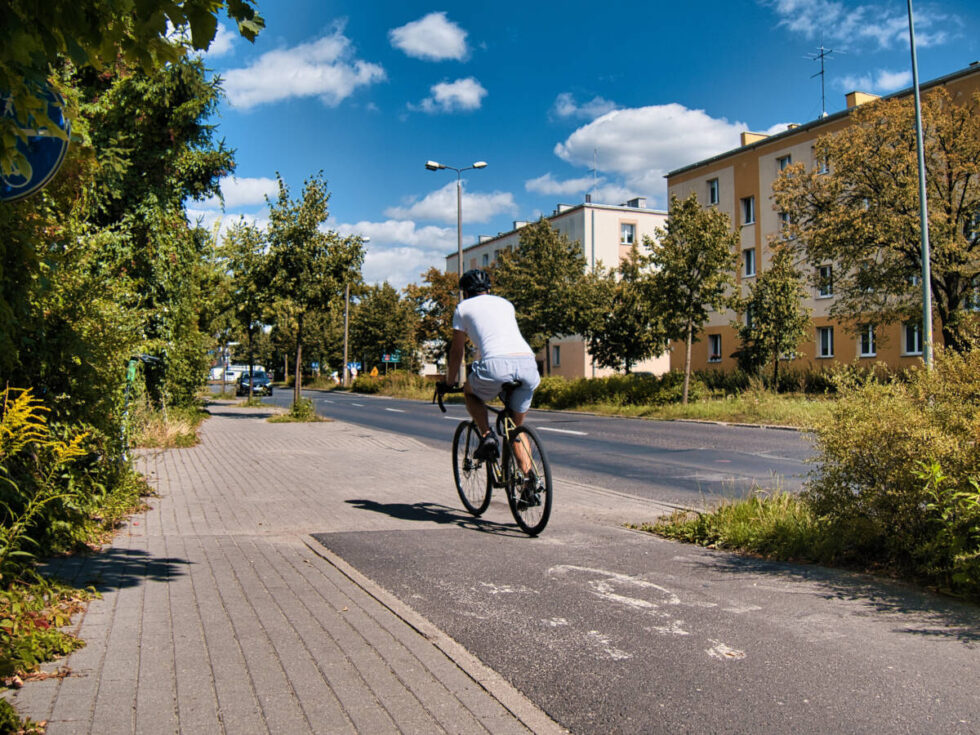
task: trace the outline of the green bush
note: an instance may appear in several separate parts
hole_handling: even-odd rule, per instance
[[[980,496],[976,490],[980,472],[980,350],[964,355],[946,354],[937,356],[933,370],[915,369],[905,378],[880,379],[871,374],[842,373],[838,383],[840,396],[828,417],[817,426],[818,459],[804,496],[814,512],[832,526],[848,543],[841,548],[839,562],[888,568],[902,574],[914,576],[953,592],[980,596]]]
[[[376,394],[381,392],[383,387],[380,379],[372,378],[369,376],[359,376],[352,382],[351,389],[355,392],[369,394]]]
[[[683,374],[673,370],[659,377],[645,374],[614,375],[602,378],[583,378],[571,381],[556,376],[544,377],[535,393],[534,406],[561,409],[584,407],[597,404],[629,406],[660,405],[679,402],[682,396]],[[696,400],[706,393],[705,386],[693,375],[689,389],[689,399]]]

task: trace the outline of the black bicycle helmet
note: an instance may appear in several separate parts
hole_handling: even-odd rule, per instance
[[[461,276],[459,284],[461,290],[467,294],[474,294],[488,292],[491,286],[489,276],[483,269],[473,269],[466,272]]]

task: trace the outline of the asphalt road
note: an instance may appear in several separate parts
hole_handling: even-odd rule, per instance
[[[804,461],[814,453],[807,435],[794,431],[688,422],[670,422],[595,416],[589,414],[531,410],[527,422],[540,431],[556,479],[574,480],[678,506],[698,507],[720,497],[743,496],[756,487],[799,490],[808,468]],[[409,435],[435,448],[449,449],[455,425],[466,415],[460,404],[450,404],[444,416],[434,404],[341,392],[308,391],[303,394],[313,399],[320,414],[334,419]],[[285,406],[291,402],[291,392],[278,390],[270,401]]]
[[[323,502],[334,502],[347,530],[312,533],[313,538],[427,618],[513,684],[569,731],[583,735],[615,733],[980,733],[980,608],[888,581],[816,567],[767,562],[668,541],[624,528],[622,522],[652,519],[665,510],[662,500],[697,501],[703,488],[734,492],[778,474],[785,488],[797,483],[810,449],[804,437],[792,432],[670,422],[649,422],[535,411],[531,419],[544,435],[555,466],[557,505],[543,536],[531,540],[517,530],[499,494],[481,519],[462,512],[448,473],[449,439],[463,407],[453,407],[451,421],[427,404],[344,394],[311,394],[323,414],[339,420],[409,434],[428,445],[405,454],[404,488],[391,485],[390,452],[379,467],[344,468],[344,473],[360,472],[363,488],[332,498],[326,481]],[[378,486],[375,469],[389,479]]]

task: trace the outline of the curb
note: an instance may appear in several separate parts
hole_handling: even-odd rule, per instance
[[[568,731],[552,719],[541,709],[499,674],[487,666],[464,647],[403,602],[325,547],[305,536],[300,539],[312,552],[329,563],[358,587],[431,643],[461,670],[496,700],[532,733],[539,734],[567,735]]]

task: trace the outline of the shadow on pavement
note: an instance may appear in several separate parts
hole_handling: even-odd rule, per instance
[[[59,560],[46,566],[46,572],[73,585],[83,587],[93,586],[97,591],[102,592],[140,585],[148,581],[165,582],[187,573],[185,569],[191,562],[185,559],[154,557],[144,551],[136,549],[111,548],[91,555],[77,556]]]
[[[733,574],[761,574],[794,583],[804,582],[814,586],[814,594],[820,598],[854,602],[865,606],[868,612],[893,616],[894,631],[915,636],[952,639],[971,645],[980,644],[980,605],[946,597],[903,583],[843,570],[726,555],[701,561],[702,568]]]
[[[494,534],[524,536],[515,527],[474,517],[444,505],[422,502],[410,504],[404,503],[380,503],[376,501],[364,499],[349,499],[345,502],[359,509],[381,513],[400,520],[431,522],[442,524],[450,524]]]

